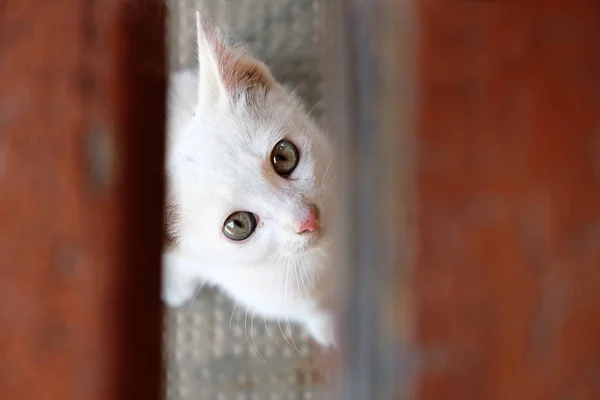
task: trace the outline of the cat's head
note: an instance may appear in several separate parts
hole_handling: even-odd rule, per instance
[[[277,83],[266,66],[241,49],[227,45],[218,32],[206,26],[199,26],[198,45],[199,71],[198,105],[191,120],[179,134],[173,146],[171,168],[176,170],[171,179],[171,194],[177,217],[171,229],[182,247],[192,248],[209,258],[222,260],[224,264],[282,264],[289,260],[311,257],[322,252],[330,241],[332,197],[332,146],[326,135],[313,121],[295,95]]]

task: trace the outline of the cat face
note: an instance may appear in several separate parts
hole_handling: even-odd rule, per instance
[[[322,252],[329,242],[332,183],[332,147],[326,135],[310,118],[296,97],[275,82],[266,66],[237,49],[226,46],[214,32],[204,30],[199,39],[199,89],[197,93],[197,107],[177,135],[170,158],[172,203],[177,207],[177,218],[172,230],[180,245],[224,265],[261,265],[282,263],[296,259],[305,259]]]
[[[188,172],[179,175],[178,193],[182,226],[184,237],[194,241],[190,246],[201,246],[205,254],[210,253],[236,261],[253,263],[290,256],[319,248],[326,238],[328,226],[327,217],[330,200],[327,195],[328,171],[331,161],[331,149],[323,133],[299,112],[289,108],[292,102],[276,89],[259,100],[264,103],[262,113],[242,107],[224,107],[206,108],[196,114],[188,129],[183,133],[177,147],[180,167]],[[273,162],[283,150],[275,148],[278,144],[289,147],[282,152],[298,164],[289,174],[280,175],[276,169],[277,162]]]

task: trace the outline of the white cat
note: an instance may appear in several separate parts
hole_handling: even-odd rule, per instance
[[[171,76],[168,107],[167,179],[168,187],[166,222],[168,240],[163,257],[163,300],[174,308],[193,298],[200,284],[207,283],[218,287],[252,312],[267,318],[302,324],[316,341],[324,346],[335,346],[333,319],[329,308],[330,288],[333,204],[332,159],[332,145],[326,135],[310,118],[296,97],[275,81],[267,67],[240,49],[227,45],[215,29],[201,22],[197,14],[199,71],[183,70]]]

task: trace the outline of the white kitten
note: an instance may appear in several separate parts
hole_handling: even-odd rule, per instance
[[[251,311],[270,319],[301,323],[316,341],[325,346],[334,345],[333,320],[328,306],[330,283],[330,256],[332,241],[333,190],[329,168],[332,163],[332,147],[327,137],[309,117],[297,99],[274,80],[267,67],[240,49],[227,46],[215,30],[201,23],[197,14],[199,72],[182,70],[171,77],[169,99],[167,171],[168,180],[167,223],[169,238],[163,258],[163,299],[169,305],[178,306],[193,298],[200,284],[206,282],[217,286]]]

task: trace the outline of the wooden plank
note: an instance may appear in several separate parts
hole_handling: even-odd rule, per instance
[[[435,1],[418,0],[418,124],[415,174],[418,242],[411,285],[416,318],[415,343],[420,362],[415,379],[415,398],[422,400],[453,399],[600,399],[600,135],[600,3],[592,0],[550,1]]]
[[[409,241],[410,197],[408,193],[412,179],[412,147],[413,136],[412,87],[413,11],[408,3],[389,0],[371,2],[338,0],[335,21],[328,22],[337,28],[333,42],[338,45],[330,55],[329,69],[330,84],[335,90],[331,131],[336,134],[339,156],[337,168],[341,178],[339,250],[336,261],[340,267],[338,284],[341,288],[338,323],[340,338],[340,352],[332,359],[337,367],[336,394],[343,400],[387,399],[397,392],[401,399],[406,399],[410,391],[412,360],[407,346],[411,345],[410,326],[403,322],[405,314],[398,307],[408,303],[396,296],[406,293],[405,278],[411,258]]]
[[[157,399],[161,397],[161,307],[159,298],[164,124],[164,15],[162,3],[132,0],[107,2],[67,0],[44,2],[29,0],[6,0],[0,6],[0,272],[0,399]]]

